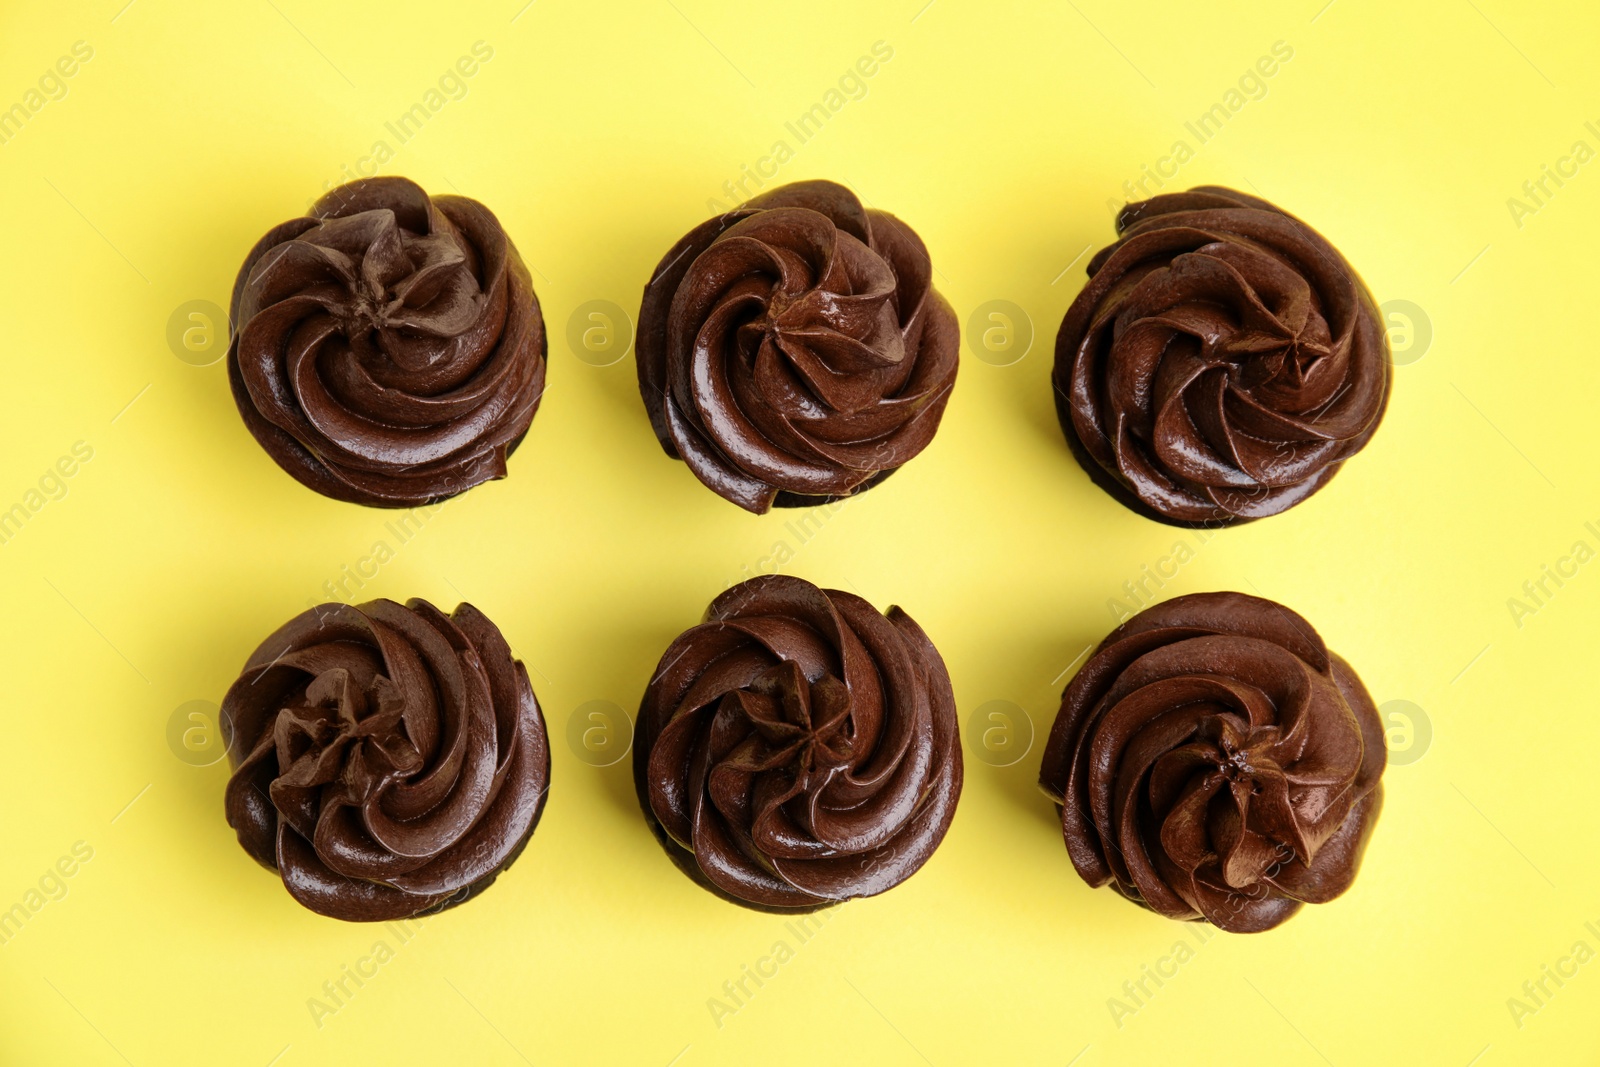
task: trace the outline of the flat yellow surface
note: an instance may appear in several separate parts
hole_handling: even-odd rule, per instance
[[[1594,8],[1575,2],[1014,3],[457,0],[449,4],[64,0],[0,13],[0,107],[24,106],[0,145],[1,508],[25,509],[0,546],[4,731],[0,778],[0,1063],[9,1064],[705,1064],[1590,1063],[1600,1054],[1600,786],[1594,650],[1600,603],[1593,254],[1600,212],[1600,97]],[[1063,684],[1147,567],[1173,574],[1152,597],[1219,588],[1256,592],[1295,607],[1358,669],[1395,726],[1384,814],[1354,890],[1266,935],[1206,937],[1080,883],[1035,781],[1039,744]],[[732,580],[773,567],[910,611],[948,659],[966,731],[967,785],[948,840],[922,872],[885,897],[843,905],[805,932],[712,898],[673,869],[639,816],[626,761],[582,750],[582,728],[636,703],[662,649]],[[1054,333],[1122,199],[1214,181],[1261,194],[1312,222],[1344,251],[1394,318],[1398,365],[1387,420],[1369,448],[1304,507],[1205,541],[1134,516],[1093,487],[1064,448],[1047,383]],[[659,255],[752,173],[767,182],[833,177],[919,229],[963,326],[991,300],[1022,309],[977,323],[996,351],[964,343],[962,370],[938,438],[900,474],[797,536],[790,511],[755,518],[718,499],[657,448],[637,395],[632,354],[573,351],[568,321],[591,300],[635,311]],[[485,896],[410,933],[342,924],[305,912],[237,846],[221,812],[226,776],[206,716],[259,640],[342,580],[342,597],[473,601],[497,621],[531,669],[555,753],[551,802],[526,854]],[[346,176],[375,170],[480,199],[499,215],[531,267],[551,338],[548,395],[505,480],[470,491],[397,537],[389,514],[321,499],[278,470],[243,428],[193,300],[226,306],[237,265],[256,238]],[[1014,705],[1011,753],[983,751],[972,717]],[[429,118],[403,142],[388,125],[419,102]],[[1220,103],[1228,118],[1202,143],[1187,126]],[[788,125],[820,103],[828,119],[803,142]],[[493,53],[468,79],[450,73],[478,42]],[[873,49],[892,51],[869,78],[852,74]]]

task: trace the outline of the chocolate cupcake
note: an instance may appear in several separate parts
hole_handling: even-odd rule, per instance
[[[441,911],[479,893],[516,859],[538,823],[549,787],[550,759],[544,722],[526,673],[495,625],[473,606],[462,603],[450,617],[420,598],[401,604],[381,599],[360,605],[325,604],[295,617],[261,644],[223,700],[220,718],[233,772],[226,791],[226,815],[246,853],[279,875],[292,897],[314,912],[347,921],[383,921]]]
[[[773,189],[693,229],[666,254],[644,291],[636,350],[640,389],[655,435],[668,455],[683,460],[699,479],[722,497],[754,513],[833,501],[875,486],[924,449],[934,436],[957,374],[959,331],[953,310],[933,288],[928,250],[909,226],[887,213],[865,208],[850,190],[828,181],[803,181]]]
[[[1327,903],[1351,886],[1380,810],[1386,753],[1382,723],[1368,693],[1350,666],[1327,648],[1306,620],[1272,601],[1235,593],[1203,593],[1176,598],[1143,611],[1111,632],[1066,689],[1042,761],[1040,784],[1059,806],[1068,853],[1082,879],[1095,888],[1109,883],[1124,897],[1170,919],[1207,921],[1226,931],[1258,932],[1280,925],[1307,903]]]
[[[249,253],[237,277],[229,313],[235,330],[227,359],[234,398],[247,427],[272,458],[300,482],[331,498],[372,506],[411,507],[443,499],[506,474],[506,460],[526,433],[545,389],[546,337],[527,268],[495,216],[479,202],[459,196],[431,197],[402,177],[375,177],[330,190],[304,216],[274,227]]]
[[[1175,526],[1227,526],[1278,513],[1300,503],[1325,484],[1374,434],[1385,408],[1391,377],[1386,331],[1369,290],[1337,250],[1309,226],[1264,200],[1220,187],[1202,187],[1127,205],[1117,217],[1118,240],[1090,260],[1088,283],[1067,312],[1058,335],[1053,380],[1058,416],[1073,454],[1097,484],[1134,511]]]
[[[884,892],[913,875],[932,855],[949,827],[962,786],[962,761],[953,695],[944,662],[922,629],[897,607],[883,615],[860,597],[779,575],[745,581],[712,601],[703,623],[688,630],[667,648],[642,700],[633,752],[635,784],[643,811],[660,841],[680,870],[724,899],[760,910],[801,911]]]

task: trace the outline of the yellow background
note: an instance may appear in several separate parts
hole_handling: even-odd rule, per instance
[[[1600,962],[1589,962],[1519,1027],[1506,1002],[1600,927],[1594,660],[1600,564],[1589,563],[1518,627],[1506,602],[1600,525],[1595,456],[1594,262],[1600,163],[1590,162],[1519,226],[1506,203],[1600,121],[1594,9],[1575,2],[1181,4],[646,0],[456,0],[446,5],[95,0],[6,7],[0,17],[0,107],[19,100],[80,39],[94,55],[0,150],[1,508],[19,502],[78,440],[94,455],[0,550],[4,739],[0,746],[0,909],[21,901],[78,841],[94,853],[0,950],[0,1060],[7,1064],[630,1063],[1124,1064],[1594,1063]],[[962,324],[985,301],[1011,300],[1032,319],[1032,350],[1008,367],[964,355],[958,385],[934,444],[893,479],[837,512],[783,569],[908,609],[946,656],[964,719],[993,699],[1019,704],[1042,736],[1079,655],[1113,624],[1107,602],[1187,535],[1132,515],[1089,484],[1062,444],[1047,382],[1054,334],[1125,189],[1280,40],[1294,55],[1168,185],[1219,182],[1258,192],[1314,223],[1349,256],[1382,302],[1411,301],[1432,325],[1431,347],[1409,344],[1381,433],[1325,491],[1289,514],[1215,536],[1160,592],[1255,591],[1298,609],[1357,667],[1378,702],[1412,701],[1431,722],[1431,747],[1388,771],[1386,808],[1354,890],[1266,935],[1212,938],[1120,1027],[1107,1002],[1195,930],[1150,915],[1076,878],[1036,778],[1039,746],[1007,768],[974,758],[949,838],[920,874],[884,897],[847,904],[720,1028],[706,1002],[788,935],[782,919],[729,907],[674,870],[639,817],[626,761],[597,769],[567,745],[568,717],[589,700],[634,708],[661,650],[731,581],[772,553],[793,513],[753,517],[718,499],[657,448],[637,395],[632,356],[600,368],[574,356],[567,320],[587,300],[629,309],[661,254],[781,138],[796,149],[776,180],[830,176],[919,229]],[[532,268],[551,340],[546,401],[506,478],[444,507],[360,593],[480,605],[528,662],[551,729],[554,786],[544,820],[518,864],[478,901],[432,920],[319,1029],[306,1003],[389,934],[308,914],[239,849],[221,814],[226,763],[191,767],[167,743],[175,708],[219,697],[257,643],[369,550],[393,515],[322,499],[282,474],[242,427],[221,364],[190,366],[167,345],[168,317],[191,299],[225,305],[242,255],[385,138],[398,150],[382,171],[480,199],[499,215]],[[494,57],[403,147],[385,129],[479,40]],[[894,54],[806,145],[784,131],[880,40]]]

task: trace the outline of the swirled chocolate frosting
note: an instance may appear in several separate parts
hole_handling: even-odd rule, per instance
[[[249,252],[235,283],[230,313],[235,332],[227,357],[233,394],[247,427],[274,460],[303,484],[331,498],[372,506],[410,507],[445,498],[506,474],[506,459],[527,432],[545,387],[546,337],[529,273],[496,217],[479,202],[459,196],[432,197],[402,177],[376,177],[353,182],[326,193],[305,216],[277,225]]]
[[[954,312],[932,287],[930,256],[919,237],[895,216],[865,207],[848,189],[828,181],[803,181],[773,189],[693,229],[666,254],[644,291],[637,346],[639,385],[655,433],[668,456],[682,459],[698,478],[722,497],[752,512],[832,501],[872,487],[923,450],[934,436],[956,377],[960,334]]]
[[[1058,416],[1077,460],[1099,485],[1136,512],[1179,526],[1222,526],[1279,513],[1308,498],[1372,437],[1384,411],[1390,383],[1387,335],[1368,289],[1339,252],[1311,227],[1264,200],[1220,187],[1202,187],[1126,205],[1117,218],[1118,240],[1090,260],[1088,283],[1067,312],[1058,335],[1053,380]]]
[[[519,855],[540,817],[549,785],[550,759],[544,722],[522,662],[515,660],[499,629],[476,608],[462,603],[450,617],[420,598],[401,604],[381,598],[361,605],[324,604],[294,618],[261,644],[223,700],[220,717],[233,771],[225,796],[227,819],[247,853],[280,876],[291,895],[308,909],[342,920],[379,922],[453,907],[484,889]]]
[[[1106,637],[1067,688],[1043,756],[1040,784],[1060,807],[1067,849],[1078,874],[1093,887],[1109,884],[1123,896],[1171,919],[1207,921],[1230,932],[1256,932],[1278,926],[1306,904],[1328,902],[1351,886],[1381,808],[1386,749],[1379,715],[1360,680],[1303,618],[1274,602],[1236,593],[1203,593],[1176,598],[1136,614]]]
[[[783,575],[745,581],[713,600],[703,621],[669,645],[642,701],[634,746],[634,779],[644,813],[674,862],[701,885],[736,903],[764,910],[808,910],[886,891],[913,875],[930,857],[948,830],[962,786],[962,764],[954,700],[945,664],[922,629],[898,607],[883,615],[862,598]]]

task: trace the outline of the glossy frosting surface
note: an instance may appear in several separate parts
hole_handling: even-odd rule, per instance
[[[468,603],[448,616],[420,598],[400,604],[382,598],[361,605],[325,604],[298,615],[261,644],[223,700],[220,716],[233,770],[226,792],[226,815],[246,852],[279,875],[292,896],[310,910],[343,920],[378,922],[454,906],[487,886],[518,854],[538,822],[549,786],[550,759],[544,722],[525,670],[493,623]]]
[[[236,332],[227,356],[233,394],[247,427],[276,462],[304,484],[331,498],[374,506],[409,507],[441,499],[506,474],[506,459],[528,429],[546,385],[546,337],[528,271],[496,217],[479,202],[459,196],[431,197],[408,179],[378,176],[330,190],[305,216],[274,227],[251,251],[238,274],[229,314]]]
[[[1264,200],[1221,187],[1202,187],[1128,204],[1117,217],[1118,240],[1095,255],[1088,267],[1090,281],[1071,305],[1058,333],[1053,381],[1058,415],[1073,452],[1097,483],[1134,510],[1176,525],[1219,526],[1276,514],[1302,501],[1324,485],[1373,436],[1386,405],[1391,375],[1386,333],[1369,291],[1338,251],[1309,226]]]
[[[860,597],[781,575],[742,582],[712,601],[703,623],[688,630],[668,647],[641,704],[634,748],[635,781],[641,804],[671,857],[693,879],[734,902],[765,909],[807,909],[888,890],[914,874],[934,852],[953,818],[963,779],[955,704],[944,662],[922,629],[897,607],[885,616]]]
[[[1381,719],[1361,681],[1300,616],[1271,601],[1235,593],[1201,593],[1163,602],[1129,619],[1102,642],[1067,688],[1043,756],[1040,784],[1060,805],[1066,846],[1079,875],[1092,886],[1110,884],[1125,897],[1171,919],[1204,919],[1227,931],[1256,932],[1279,925],[1306,904],[1330,901],[1351,886],[1382,805],[1381,777],[1387,756]]]
[[[923,450],[934,436],[957,374],[959,332],[954,313],[934,289],[929,254],[919,237],[895,216],[865,207],[852,192],[830,181],[802,181],[771,190],[693,229],[666,254],[646,287],[640,313],[637,364],[641,393],[657,437],[668,454],[684,461],[704,484],[752,513],[834,499],[872,486]]]

